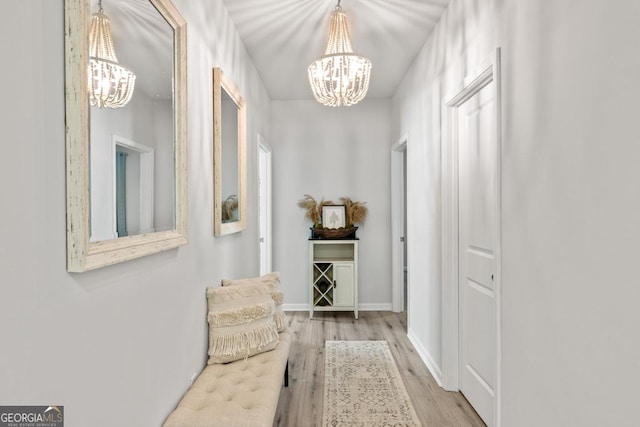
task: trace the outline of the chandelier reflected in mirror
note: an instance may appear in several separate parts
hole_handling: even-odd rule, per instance
[[[133,72],[119,64],[115,51],[111,34],[109,18],[103,12],[101,0],[99,0],[99,12],[92,14],[89,39],[89,53],[88,82],[90,105],[102,108],[119,108],[125,106],[130,100],[133,95],[136,77]]]
[[[346,14],[342,10],[339,0],[331,16],[329,37],[325,53],[321,58],[313,62],[308,68],[308,75],[311,88],[315,99],[324,105],[333,107],[354,105],[363,99],[368,91],[371,67],[371,63],[369,59],[357,55],[353,53]]]

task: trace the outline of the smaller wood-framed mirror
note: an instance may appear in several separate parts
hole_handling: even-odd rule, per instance
[[[213,108],[214,144],[214,236],[220,236],[245,230],[247,217],[246,204],[246,106],[244,100],[236,86],[227,78],[223,74],[219,67],[213,69]]]

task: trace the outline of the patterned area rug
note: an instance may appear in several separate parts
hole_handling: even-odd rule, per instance
[[[327,341],[325,345],[325,366],[323,420],[323,427],[417,427],[421,426],[394,361],[386,341]]]

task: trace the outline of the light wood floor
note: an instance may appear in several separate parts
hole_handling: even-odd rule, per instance
[[[323,397],[324,365],[324,345],[326,340],[386,340],[389,346],[423,427],[447,427],[486,426],[460,393],[447,392],[438,386],[406,336],[406,321],[403,314],[388,312],[361,312],[357,321],[350,312],[326,312],[314,313],[314,319],[310,321],[308,312],[288,312],[293,339],[289,357],[289,387],[282,389],[273,426],[290,427],[312,427],[321,425]]]

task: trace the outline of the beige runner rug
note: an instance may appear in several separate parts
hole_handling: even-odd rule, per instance
[[[325,345],[325,365],[323,419],[323,427],[417,427],[421,426],[386,341],[327,341]]]

